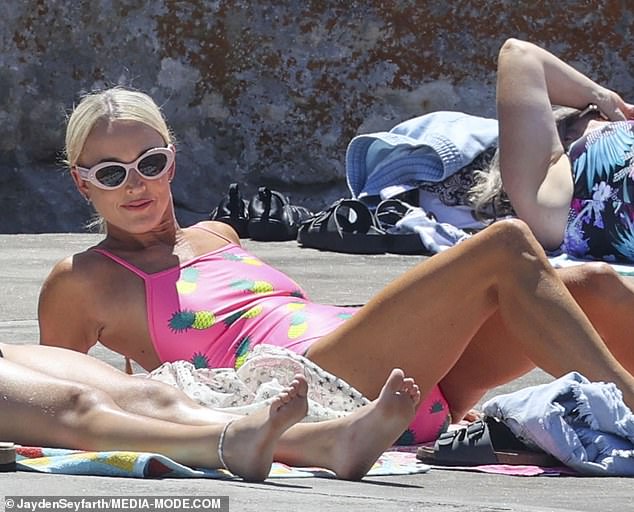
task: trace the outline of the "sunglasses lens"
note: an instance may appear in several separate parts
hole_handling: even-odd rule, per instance
[[[167,162],[167,156],[163,154],[158,153],[156,154],[150,155],[142,159],[138,164],[138,169],[141,174],[147,177],[155,177],[165,170]]]
[[[112,165],[99,169],[95,175],[96,178],[100,183],[109,188],[116,187],[122,184],[125,179],[126,175],[126,170],[122,166],[116,165]]]

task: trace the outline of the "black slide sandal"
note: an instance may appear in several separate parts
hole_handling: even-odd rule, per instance
[[[397,232],[395,227],[398,221],[404,217],[415,207],[398,199],[387,199],[378,204],[375,211],[378,226],[386,232],[387,242],[387,252],[406,255],[411,254],[415,254],[428,255],[432,254],[424,245],[419,234],[412,232]]]
[[[494,418],[487,417],[483,420],[478,420],[463,428],[443,433],[436,442],[433,448],[424,446],[418,447],[416,458],[427,464],[442,466],[472,466],[496,464],[519,465],[534,465],[543,467],[562,466],[561,462],[545,452],[531,450],[515,436],[505,424]]]
[[[311,217],[311,213],[306,208],[290,204],[289,200],[281,193],[266,187],[259,187],[258,192],[251,200],[248,206],[248,232],[251,239],[261,241],[283,241],[294,240],[297,236],[300,224],[307,219]]]
[[[231,225],[238,234],[240,238],[246,238],[248,234],[247,228],[248,218],[248,212],[247,210],[248,202],[242,198],[239,187],[237,183],[231,183],[227,195],[223,197],[217,207],[210,214],[210,220],[222,222]]]
[[[377,226],[375,218],[364,203],[355,199],[340,199],[325,210],[304,222],[300,228],[298,236],[298,242],[305,247],[329,251],[358,254],[384,254],[387,250],[387,238],[385,232]]]

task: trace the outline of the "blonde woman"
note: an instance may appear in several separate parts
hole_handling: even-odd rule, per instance
[[[516,220],[499,222],[450,250],[424,261],[382,290],[362,308],[344,308],[312,302],[298,284],[241,247],[238,236],[226,223],[204,222],[183,229],[175,219],[170,184],[176,173],[176,153],[168,127],[153,99],[142,93],[118,88],[88,96],[76,107],[67,124],[66,150],[71,176],[80,194],[90,200],[105,223],[105,236],[97,245],[63,260],[51,271],[41,291],[39,310],[41,343],[85,352],[98,341],[152,370],[165,361],[186,360],[208,367],[234,367],[253,346],[262,343],[278,345],[302,354],[349,383],[370,399],[377,398],[393,368],[401,368],[417,382],[423,397],[418,412],[401,440],[417,443],[436,439],[451,420],[460,420],[486,391],[538,367],[556,376],[576,369],[592,380],[614,381],[622,390],[626,401],[634,406],[634,354],[622,333],[633,329],[633,291],[610,270],[599,266],[558,273],[551,268],[542,248],[524,222]],[[593,294],[598,287],[606,291],[600,296]],[[605,308],[612,308],[609,323]],[[579,302],[575,302],[562,277]]]
[[[501,48],[498,61],[497,106],[499,121],[499,153],[472,197],[477,207],[504,189],[517,216],[526,222],[542,245],[551,250],[561,247],[568,253],[581,258],[634,262],[634,183],[631,171],[634,151],[634,106],[627,103],[617,94],[599,85],[547,51],[531,43],[510,38]],[[553,111],[551,105],[561,106]]]

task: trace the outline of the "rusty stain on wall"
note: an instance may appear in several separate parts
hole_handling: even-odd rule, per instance
[[[515,36],[537,42],[627,98],[634,99],[632,42],[634,34],[634,14],[629,2],[617,0],[548,1],[510,0],[455,0],[446,2],[413,0],[310,0],[303,2],[261,2],[250,0],[158,0],[141,4],[132,0],[102,0],[98,3],[28,0],[0,4],[0,13],[7,22],[0,33],[3,48],[0,84],[8,94],[0,100],[0,154],[4,161],[26,166],[33,161],[56,163],[63,141],[64,116],[84,92],[121,83],[148,92],[161,104],[179,140],[179,174],[175,196],[196,211],[215,201],[231,179],[240,179],[248,189],[264,182],[308,194],[316,186],[332,187],[332,196],[345,194],[343,159],[348,141],[361,130],[385,130],[402,120],[436,109],[454,109],[492,116],[497,52],[504,39]]]

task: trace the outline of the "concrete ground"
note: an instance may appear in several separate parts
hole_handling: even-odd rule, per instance
[[[515,477],[433,469],[427,474],[393,477],[369,477],[358,483],[317,478],[276,479],[260,484],[216,480],[186,479],[143,480],[84,476],[63,476],[21,472],[0,474],[0,505],[4,511],[3,497],[9,495],[32,496],[38,495],[115,496],[229,496],[231,510],[249,511],[262,510],[327,512],[331,510],[458,511],[488,512],[499,511],[574,511],[601,512],[634,510],[631,481],[625,478]],[[313,299],[338,304],[362,303],[392,278],[420,261],[422,257],[389,255],[369,256],[346,255],[299,248],[295,242],[263,243],[244,241],[245,245],[260,257],[286,271],[303,286]],[[95,242],[99,238],[92,235],[66,234],[41,235],[0,235],[0,341],[12,343],[34,343],[37,339],[36,305],[39,287],[48,271],[56,261]],[[507,392],[523,385],[545,382],[549,377],[538,370],[494,392]],[[123,358],[97,346],[91,353],[119,368],[123,368]]]

